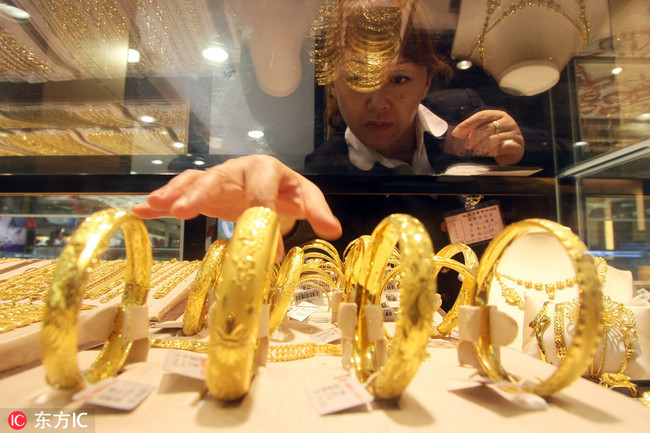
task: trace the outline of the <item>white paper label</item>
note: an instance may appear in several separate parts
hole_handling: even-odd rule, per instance
[[[311,339],[315,342],[321,344],[325,344],[330,343],[337,340],[341,338],[342,334],[340,330],[336,326],[328,329],[321,331],[311,335]]]
[[[445,220],[451,243],[458,243],[471,244],[486,241],[493,238],[504,229],[504,224],[499,205],[494,205],[475,209],[450,216],[445,216]]]
[[[153,385],[121,380],[114,378],[110,378],[102,381],[72,396],[74,400],[83,400],[88,403],[100,406],[121,410],[130,411],[134,409],[152,392],[157,388]]]
[[[179,350],[170,350],[165,359],[163,366],[164,371],[201,380],[205,380],[206,367],[207,363],[207,355]]]
[[[307,391],[309,398],[317,412],[321,415],[330,414],[369,403],[373,401],[373,397],[363,386],[350,376],[345,376],[324,384],[308,388]]]
[[[296,307],[287,313],[287,316],[292,319],[300,321],[303,321],[309,317],[313,313],[318,310],[318,306],[314,304],[307,302],[302,302]]]

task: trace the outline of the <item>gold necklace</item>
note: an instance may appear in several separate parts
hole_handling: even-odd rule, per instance
[[[636,385],[630,382],[629,377],[625,375],[625,371],[634,353],[634,344],[638,338],[636,320],[633,312],[622,303],[611,300],[607,295],[602,297],[602,316],[601,323],[603,331],[601,351],[601,355],[599,360],[594,359],[586,376],[592,380],[598,380],[601,385],[610,388],[623,387],[629,389],[632,396],[636,398],[637,390]],[[565,337],[566,332],[565,323],[565,316],[569,324],[576,323],[577,319],[579,306],[576,301],[556,304],[554,330],[556,353],[562,363],[567,351]],[[615,372],[602,373],[607,345],[608,335],[618,335],[624,344],[625,350],[620,368]],[[598,363],[597,367],[593,364]]]
[[[488,0],[487,5],[487,14],[484,22],[482,31],[474,45],[470,51],[469,56],[477,49],[478,49],[482,67],[486,68],[485,42],[488,34],[497,26],[520,11],[527,8],[532,7],[544,8],[558,14],[568,21],[575,29],[581,38],[581,45],[576,54],[580,52],[588,44],[590,29],[585,10],[584,0],[575,0],[580,12],[577,20],[573,18],[563,9],[562,5],[553,0],[521,0],[515,2],[502,12],[500,16],[492,23],[492,19],[497,11],[501,6],[501,0]]]
[[[564,288],[573,287],[576,283],[576,277],[568,277],[564,279],[549,283],[537,282],[530,280],[526,280],[501,273],[497,271],[495,277],[501,289],[501,293],[508,304],[516,306],[523,311],[525,308],[525,302],[522,296],[526,289],[534,289],[538,291],[543,291],[548,295],[549,299],[554,300],[556,291],[566,289]],[[606,280],[607,266],[607,262],[601,257],[597,257],[597,265],[601,286],[604,286]],[[514,286],[509,286],[507,281],[516,285],[525,290],[520,294]]]

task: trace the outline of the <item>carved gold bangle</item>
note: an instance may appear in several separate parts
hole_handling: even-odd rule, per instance
[[[201,331],[206,320],[209,304],[209,294],[211,290],[216,290],[217,282],[221,272],[223,259],[228,243],[224,240],[216,240],[209,248],[202,261],[196,276],[191,286],[184,311],[183,320],[183,332],[187,335],[193,335]]]
[[[416,373],[422,360],[426,357],[426,347],[428,343],[432,319],[436,287],[436,280],[433,275],[433,247],[430,237],[421,223],[410,215],[394,214],[387,217],[377,226],[372,235],[370,245],[363,258],[361,288],[357,293],[358,316],[356,337],[353,352],[353,360],[357,376],[363,383],[374,377],[368,387],[376,398],[387,399],[400,396],[404,391]],[[402,255],[400,281],[401,303],[396,323],[396,331],[384,364],[380,365],[376,349],[376,343],[369,340],[365,311],[368,306],[380,304],[382,289],[380,283],[384,277],[387,264],[396,243]]]
[[[272,286],[273,294],[277,296],[277,299],[272,299],[270,311],[269,328],[269,335],[273,335],[280,325],[286,313],[300,279],[300,274],[302,269],[304,254],[302,248],[298,247],[293,247],[286,255],[278,272],[277,278]]]
[[[437,327],[432,328],[431,338],[435,338],[449,336],[452,331],[458,324],[458,307],[462,305],[470,305],[473,301],[476,291],[476,277],[479,265],[479,261],[473,250],[467,245],[460,243],[456,243],[445,246],[433,258],[435,269],[434,275],[437,276],[442,267],[447,267],[461,274],[464,278],[458,295],[454,304]],[[459,253],[463,253],[464,264],[450,258]]]
[[[491,342],[488,303],[489,288],[495,275],[496,270],[504,252],[516,239],[531,231],[545,230],[553,235],[562,245],[573,264],[577,277],[579,296],[579,305],[575,336],[564,361],[551,377],[539,383],[528,383],[523,386],[524,390],[543,396],[548,396],[571,384],[585,372],[594,358],[601,331],[601,316],[602,290],[595,259],[587,251],[586,247],[570,229],[551,221],[540,219],[527,219],[510,225],[492,240],[481,260],[477,277],[477,291],[474,303],[481,308],[481,330],[479,340],[475,345],[477,355],[487,376],[494,381],[507,381],[517,384],[518,380],[509,374],[502,366]]]
[[[114,327],[98,357],[85,373],[86,382],[94,383],[117,374],[128,356],[132,342],[125,339],[123,327],[127,308],[145,305],[149,287],[152,255],[148,232],[143,222],[130,212],[112,209],[98,212],[87,218],[75,231],[60,255],[51,286],[47,294],[41,333],[42,359],[47,381],[51,386],[61,389],[77,389],[83,387],[83,380],[77,365],[77,336],[79,313],[83,296],[84,284],[97,265],[102,254],[108,246],[113,233],[120,227],[124,235],[127,256],[125,289],[115,320]]]
[[[221,400],[235,400],[245,395],[248,391],[254,374],[260,315],[266,281],[272,268],[279,237],[279,222],[276,214],[267,208],[255,207],[246,210],[236,222],[234,232],[224,257],[221,276],[219,280],[216,299],[210,315],[210,336],[206,374],[206,382],[209,390],[214,397]]]
[[[355,294],[359,292],[360,283],[359,278],[361,274],[361,267],[363,263],[363,258],[369,248],[371,236],[369,235],[364,235],[357,238],[348,244],[344,253],[344,300],[347,302],[355,301]]]

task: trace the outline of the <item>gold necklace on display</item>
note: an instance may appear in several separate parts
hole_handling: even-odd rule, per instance
[[[556,291],[575,286],[576,282],[576,277],[568,277],[564,279],[549,283],[537,282],[504,274],[497,271],[495,277],[501,289],[501,293],[508,304],[518,307],[522,312],[525,308],[525,302],[521,295],[514,286],[509,286],[507,281],[516,285],[524,289],[534,289],[537,291],[544,291],[551,300],[555,299],[555,295]],[[597,265],[601,287],[605,284],[607,269],[607,262],[601,257],[597,257]]]

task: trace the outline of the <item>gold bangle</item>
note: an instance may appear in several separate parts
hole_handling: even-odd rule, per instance
[[[363,263],[363,258],[369,248],[371,238],[370,235],[362,235],[348,244],[344,252],[344,302],[350,302],[355,301],[356,293],[362,292],[359,289],[361,284],[360,280],[361,272],[361,267]]]
[[[272,295],[279,291],[278,297],[271,300],[270,316],[269,321],[269,335],[273,335],[280,325],[286,313],[300,279],[300,274],[302,269],[304,256],[302,248],[298,247],[293,247],[286,255],[278,272],[277,278],[272,286]]]
[[[447,267],[461,274],[464,278],[458,295],[454,304],[437,327],[432,328],[431,338],[438,338],[448,336],[451,332],[458,324],[458,307],[462,305],[470,305],[474,298],[476,291],[476,275],[478,271],[479,261],[473,250],[467,245],[460,243],[456,243],[445,246],[433,258],[435,269],[434,274],[436,277],[443,267]],[[450,258],[459,253],[463,253],[464,264]]]
[[[375,376],[369,387],[374,396],[380,399],[390,399],[401,395],[417,372],[420,363],[425,357],[433,315],[436,286],[436,280],[433,275],[433,246],[427,231],[418,220],[408,215],[394,214],[385,218],[373,231],[369,248],[364,255],[362,268],[364,272],[361,282],[362,290],[357,292],[358,315],[357,320],[357,331],[353,352],[353,359],[357,376],[363,383]],[[380,366],[376,351],[376,343],[369,341],[364,311],[367,306],[380,304],[382,289],[380,283],[384,277],[387,264],[396,244],[402,253],[400,282],[401,304],[396,323],[396,331],[384,364]]]
[[[218,279],[221,273],[223,259],[228,243],[224,240],[216,240],[209,248],[202,261],[196,276],[190,288],[187,302],[184,310],[183,321],[183,332],[187,335],[193,335],[201,331],[206,320],[209,303],[209,292],[216,290]]]
[[[123,324],[127,308],[145,305],[149,287],[152,255],[147,228],[139,218],[127,211],[109,209],[92,214],[75,231],[60,255],[51,286],[47,293],[41,335],[42,359],[47,381],[51,386],[60,389],[80,389],[83,385],[83,379],[79,371],[76,358],[78,321],[85,283],[105,250],[113,233],[120,227],[124,235],[127,255],[125,288],[112,330],[97,359],[85,373],[86,382],[94,383],[117,374],[127,358],[133,341],[126,341],[123,334]]]
[[[206,376],[206,382],[209,390],[215,398],[228,401],[240,398],[248,392],[254,374],[260,315],[266,281],[271,271],[279,237],[279,224],[277,214],[266,208],[254,207],[246,210],[236,222],[234,232],[223,260],[223,265],[216,300],[210,314],[210,335]]]
[[[500,382],[507,381],[515,385],[519,382],[503,368],[491,343],[488,304],[489,289],[501,258],[506,249],[518,238],[529,232],[542,229],[552,234],[562,244],[573,264],[577,277],[579,296],[579,307],[576,322],[576,332],[571,346],[568,350],[566,358],[551,377],[539,383],[528,383],[523,386],[523,390],[543,396],[548,396],[571,384],[585,372],[594,358],[601,331],[601,316],[602,290],[595,260],[587,251],[586,247],[570,229],[551,221],[540,219],[527,219],[510,225],[492,240],[481,260],[477,277],[477,291],[474,303],[481,308],[481,324],[479,341],[475,345],[476,352],[484,371],[491,380]]]

